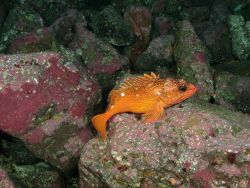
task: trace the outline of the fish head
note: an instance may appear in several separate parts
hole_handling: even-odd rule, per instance
[[[160,92],[161,93],[161,97],[164,101],[166,104],[170,106],[181,102],[188,98],[189,98],[197,92],[197,87],[194,85],[182,79],[165,79],[162,89]]]

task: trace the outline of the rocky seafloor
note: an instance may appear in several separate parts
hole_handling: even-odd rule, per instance
[[[139,187],[144,188],[173,187],[218,188],[216,187],[250,188],[250,12],[250,2],[246,0],[203,0],[146,0],[129,1],[109,0],[102,1],[78,0],[30,1],[0,0],[0,188],[98,188]],[[166,116],[155,123],[145,124],[137,114],[125,113],[116,115],[109,121],[107,141],[101,140],[90,122],[91,116],[103,112],[107,104],[107,96],[111,89],[118,86],[121,81],[131,76],[152,72],[158,74],[163,78],[171,77],[185,79],[198,87],[198,93],[190,99],[165,110]]]

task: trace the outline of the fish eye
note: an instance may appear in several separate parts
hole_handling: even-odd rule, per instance
[[[178,89],[180,90],[178,91],[185,92],[187,90],[187,86],[185,85],[180,85]]]

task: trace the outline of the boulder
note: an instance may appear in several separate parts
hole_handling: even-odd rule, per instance
[[[0,55],[0,130],[24,141],[26,145],[36,156],[45,160],[57,167],[63,170],[71,169],[76,165],[79,157],[81,148],[92,136],[91,131],[87,125],[94,105],[100,100],[100,90],[96,81],[86,69],[78,69],[72,64],[64,65],[60,63],[61,59],[59,54],[50,52],[10,55]]]
[[[79,163],[80,183],[80,188],[89,187],[117,187],[158,187],[193,187],[197,188],[204,187],[248,187],[250,183],[249,177],[250,173],[249,157],[250,141],[250,116],[235,112],[230,111],[218,106],[205,103],[199,100],[186,102],[167,109],[167,114],[165,118],[154,123],[149,124],[145,124],[133,114],[124,113],[116,116],[110,121],[109,128],[108,141],[103,141],[98,138],[92,139],[84,146]]]

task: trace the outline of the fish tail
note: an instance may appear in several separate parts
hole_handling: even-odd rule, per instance
[[[110,117],[111,116],[107,113],[102,113],[104,114],[100,114],[95,116],[91,119],[92,124],[99,134],[103,140],[106,140],[106,132],[107,122]]]

